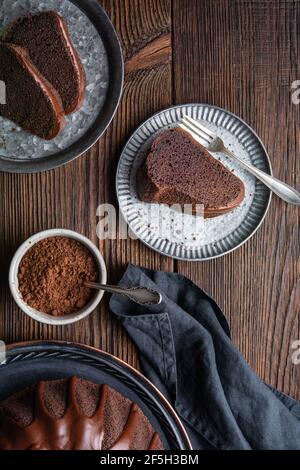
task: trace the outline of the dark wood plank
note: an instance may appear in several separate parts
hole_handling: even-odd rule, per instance
[[[260,135],[270,155],[275,175],[296,187],[300,188],[299,137],[299,107],[291,103],[291,83],[300,77],[299,23],[300,13],[300,3],[294,1],[258,0],[173,0],[174,59],[174,95],[176,103],[193,102],[207,102],[229,109],[247,121]],[[203,263],[178,263],[178,271],[190,277],[215,297],[226,313],[231,325],[234,342],[260,376],[273,385],[299,399],[300,395],[300,369],[291,362],[291,342],[300,338],[299,311],[300,297],[300,250],[299,209],[285,204],[275,197],[271,209],[263,226],[250,242],[235,252],[221,259]]]
[[[102,303],[100,308],[87,319],[79,323],[62,328],[45,326],[31,320],[17,309],[8,291],[7,276],[10,259],[20,243],[35,232],[48,228],[63,227],[76,230],[86,235],[98,244],[106,260],[110,282],[117,282],[124,271],[127,261],[151,267],[172,270],[173,262],[161,257],[135,241],[105,241],[100,243],[96,235],[97,216],[96,211],[99,204],[110,202],[116,204],[114,186],[116,167],[120,152],[130,134],[139,123],[158,109],[168,106],[171,102],[171,0],[148,0],[141,5],[140,1],[125,0],[105,1],[101,2],[115,24],[123,46],[127,67],[124,93],[120,107],[112,125],[104,136],[87,155],[64,167],[43,174],[33,175],[20,175],[0,174],[0,215],[2,220],[0,238],[1,281],[0,302],[0,338],[9,343],[19,341],[42,339],[60,339],[94,345],[112,353],[137,366],[137,355],[134,347],[117,322],[109,315],[107,297]],[[141,66],[140,59],[150,54],[151,58]]]
[[[96,312],[85,321],[65,328],[52,328],[35,323],[17,310],[8,292],[7,277],[9,262],[16,248],[25,238],[39,230],[55,227],[64,227],[80,231],[97,243],[106,258],[110,282],[118,282],[128,261],[158,269],[177,270],[189,276],[213,295],[224,309],[231,324],[234,342],[261,377],[300,399],[300,368],[291,365],[291,342],[300,337],[299,311],[299,211],[274,199],[271,210],[263,227],[247,245],[224,258],[206,263],[175,263],[151,251],[137,241],[98,241],[96,234],[96,210],[100,203],[116,201],[113,189],[117,162],[125,141],[140,122],[155,112],[175,102],[208,102],[228,108],[249,122],[263,139],[270,154],[276,175],[299,187],[299,130],[296,125],[299,121],[299,106],[292,105],[290,97],[291,82],[300,78],[299,37],[300,4],[295,0],[123,0],[102,0],[103,4],[115,24],[122,43],[126,62],[126,76],[124,93],[118,113],[106,134],[86,156],[62,168],[40,175],[16,175],[0,174],[0,216],[2,222],[0,236],[0,308],[0,337],[8,342],[36,339],[64,339],[98,346],[138,366],[136,350],[116,321],[109,314],[106,299]],[[173,28],[171,24],[171,10],[173,14]]]

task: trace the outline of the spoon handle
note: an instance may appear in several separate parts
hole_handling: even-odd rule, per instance
[[[160,293],[154,290],[144,287],[130,287],[126,288],[115,286],[105,285],[93,282],[87,282],[85,286],[96,289],[105,291],[113,294],[117,294],[122,295],[127,297],[133,301],[141,305],[147,306],[160,304],[162,300],[162,297]]]

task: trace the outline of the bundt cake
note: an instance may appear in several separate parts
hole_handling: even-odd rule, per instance
[[[214,217],[228,212],[234,209],[243,201],[245,194],[244,183],[229,170],[218,160],[211,156],[209,152],[182,129],[178,128],[162,132],[154,141],[144,164],[137,173],[137,188],[139,197],[142,201],[162,203],[169,205],[178,204],[191,204],[193,208],[197,205],[204,205],[204,217]]]
[[[0,80],[5,83],[5,104],[0,104],[0,115],[13,121],[25,130],[46,140],[54,138],[62,129],[65,123],[62,103],[58,94],[52,86],[41,74],[31,61],[25,49],[10,43],[0,43]]]
[[[11,396],[0,403],[0,450],[130,450],[162,450],[163,446],[159,436],[154,430],[152,426],[137,404],[133,403],[118,392],[106,385],[100,386],[80,378],[73,377],[69,379],[43,381]]]
[[[10,42],[25,48],[27,50],[31,60],[40,72],[52,85],[56,89],[60,96],[63,104],[65,114],[71,113],[77,110],[81,105],[84,99],[86,82],[84,69],[77,53],[73,46],[68,30],[68,28],[63,18],[56,11],[47,11],[25,16],[18,19],[9,27],[3,38],[5,41]]]

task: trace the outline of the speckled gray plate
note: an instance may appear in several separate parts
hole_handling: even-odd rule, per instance
[[[181,212],[161,204],[149,204],[139,201],[136,191],[136,176],[137,170],[145,159],[154,139],[165,129],[175,127],[180,119],[185,114],[199,120],[222,137],[226,145],[240,157],[256,166],[267,173],[272,174],[271,164],[266,151],[261,141],[254,131],[243,121],[233,114],[225,110],[214,106],[203,104],[189,104],[170,108],[156,114],[139,127],[129,140],[123,151],[118,165],[116,183],[118,200],[122,214],[129,227],[132,234],[143,241],[146,245],[162,254],[181,260],[206,260],[221,256],[237,248],[247,241],[256,231],[261,224],[268,210],[271,199],[271,192],[258,180],[222,154],[215,154],[227,167],[234,171],[236,175],[242,179],[245,185],[245,199],[239,207],[230,213],[210,219]]]
[[[46,141],[27,133],[10,121],[0,116],[0,170],[14,172],[37,172],[51,169],[70,161],[89,149],[100,137],[110,123],[118,106],[123,84],[124,69],[121,48],[114,27],[104,11],[96,0],[39,0],[0,0],[0,34],[14,19],[32,12],[55,10],[61,14],[67,22],[72,40],[85,69],[87,82],[85,100],[80,110],[66,117],[66,126],[56,138],[50,141]]]

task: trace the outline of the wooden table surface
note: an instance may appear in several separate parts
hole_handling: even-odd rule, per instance
[[[102,0],[102,4],[115,25],[122,43],[126,64],[126,76],[123,97],[117,114],[107,132],[86,155],[59,169],[36,175],[0,174],[0,205],[1,227],[0,235],[1,291],[0,337],[8,343],[25,340],[60,339],[95,345],[120,357],[138,368],[138,355],[132,343],[109,311],[106,297],[97,311],[84,321],[67,327],[52,327],[40,324],[23,315],[15,305],[8,291],[7,274],[11,257],[20,243],[35,232],[48,228],[63,227],[81,232],[98,244],[106,260],[110,283],[119,281],[127,262],[154,268],[179,272],[188,276],[214,297],[223,309],[231,325],[233,341],[259,376],[279,389],[300,400],[300,366],[293,365],[291,359],[291,343],[300,338],[299,210],[274,198],[263,226],[247,244],[227,256],[208,262],[197,263],[173,261],[150,250],[137,240],[99,242],[96,235],[96,206],[105,202],[116,203],[114,188],[115,172],[121,149],[132,131],[145,119],[157,111],[174,104],[193,102],[211,103],[232,111],[248,122],[261,137],[270,155],[275,175],[300,189],[299,107],[291,102],[291,83],[300,78],[300,46],[299,42],[300,0]]]

